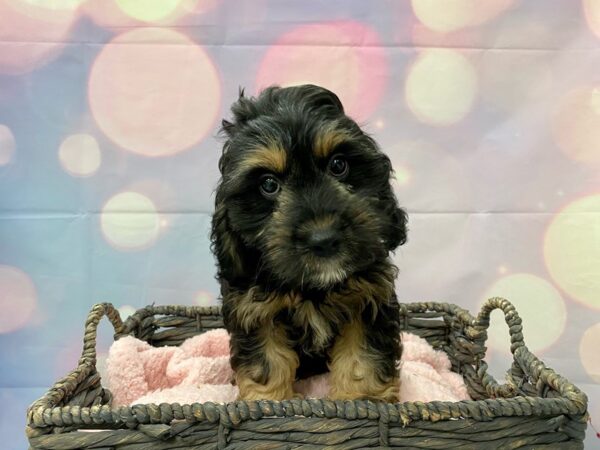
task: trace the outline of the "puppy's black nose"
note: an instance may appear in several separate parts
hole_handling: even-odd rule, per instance
[[[340,240],[336,231],[330,228],[331,229],[322,229],[316,230],[310,233],[307,240],[308,247],[315,255],[323,257],[331,256],[339,251],[340,244]]]

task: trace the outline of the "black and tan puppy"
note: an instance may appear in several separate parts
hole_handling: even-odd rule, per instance
[[[330,370],[331,399],[367,398],[390,401],[398,400],[399,382],[397,365],[402,352],[399,334],[399,309],[394,290],[395,269],[388,253],[406,241],[406,215],[398,206],[389,181],[391,173],[390,161],[352,119],[345,115],[341,102],[334,93],[313,85],[285,88],[269,87],[256,98],[241,97],[232,107],[233,119],[222,123],[226,140],[219,165],[222,176],[216,195],[216,206],[212,226],[213,251],[217,255],[225,325],[231,336],[231,362],[242,399],[282,399],[295,397],[292,386],[295,379]]]

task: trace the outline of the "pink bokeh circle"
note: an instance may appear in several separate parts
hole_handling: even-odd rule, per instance
[[[74,8],[60,8],[44,7],[44,2],[26,2],[14,0],[2,0],[0,4],[0,40],[3,44],[0,51],[0,73],[16,75],[28,72],[39,67],[57,55],[62,48],[77,14]]]
[[[30,277],[23,271],[15,267],[4,265],[0,265],[0,306],[2,310],[0,317],[0,334],[5,333],[10,333],[22,328],[28,324],[37,306],[37,294],[35,286]]]
[[[345,108],[347,114],[360,121],[366,120],[375,110],[381,101],[389,76],[385,54],[377,33],[362,23],[351,21],[317,23],[299,26],[281,36],[267,51],[259,67],[256,80],[256,92],[272,85],[289,86],[309,83],[319,85],[331,90],[339,96]]]

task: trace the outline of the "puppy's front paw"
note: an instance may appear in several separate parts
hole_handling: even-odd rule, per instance
[[[293,399],[303,399],[304,397],[300,394],[295,392],[291,389],[265,389],[264,385],[259,385],[252,388],[247,388],[242,391],[241,388],[237,400],[249,401],[254,400],[268,400],[277,401]]]
[[[264,384],[261,384],[249,378],[238,375],[236,378],[236,382],[239,388],[239,393],[238,400],[268,400],[279,401],[287,399],[301,398],[301,395],[293,391],[291,383],[289,384],[282,384],[276,383],[271,380]]]
[[[332,386],[328,397],[333,400],[363,400],[382,401],[391,403],[395,403],[399,401],[399,380],[395,378],[391,380],[388,384],[375,384],[357,383],[349,389],[342,389]],[[347,385],[346,388],[351,387]]]

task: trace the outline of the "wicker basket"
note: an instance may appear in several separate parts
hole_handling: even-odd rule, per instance
[[[402,328],[427,339],[435,348],[442,349],[449,355],[454,371],[462,374],[473,400],[457,402],[408,402],[395,404],[366,401],[331,401],[324,399],[237,402],[226,404],[147,404],[128,407],[111,407],[111,392],[103,388],[96,367],[96,334],[99,321],[106,314],[116,330],[115,338],[130,334],[155,346],[178,345],[185,339],[210,329],[223,327],[218,307],[150,306],[137,311],[124,324],[111,304],[94,305],[85,325],[84,349],[78,367],[58,382],[28,409],[26,432],[32,449],[112,449],[117,450],[174,449],[352,449],[378,448],[418,449],[582,449],[587,420],[587,397],[574,385],[547,367],[527,349],[523,341],[521,321],[513,306],[506,299],[494,298],[487,301],[477,319],[458,306],[442,303],[414,303],[401,305]],[[487,365],[483,360],[490,314],[493,309],[502,309],[509,327],[514,361],[507,375],[507,384],[498,384],[487,372]]]

